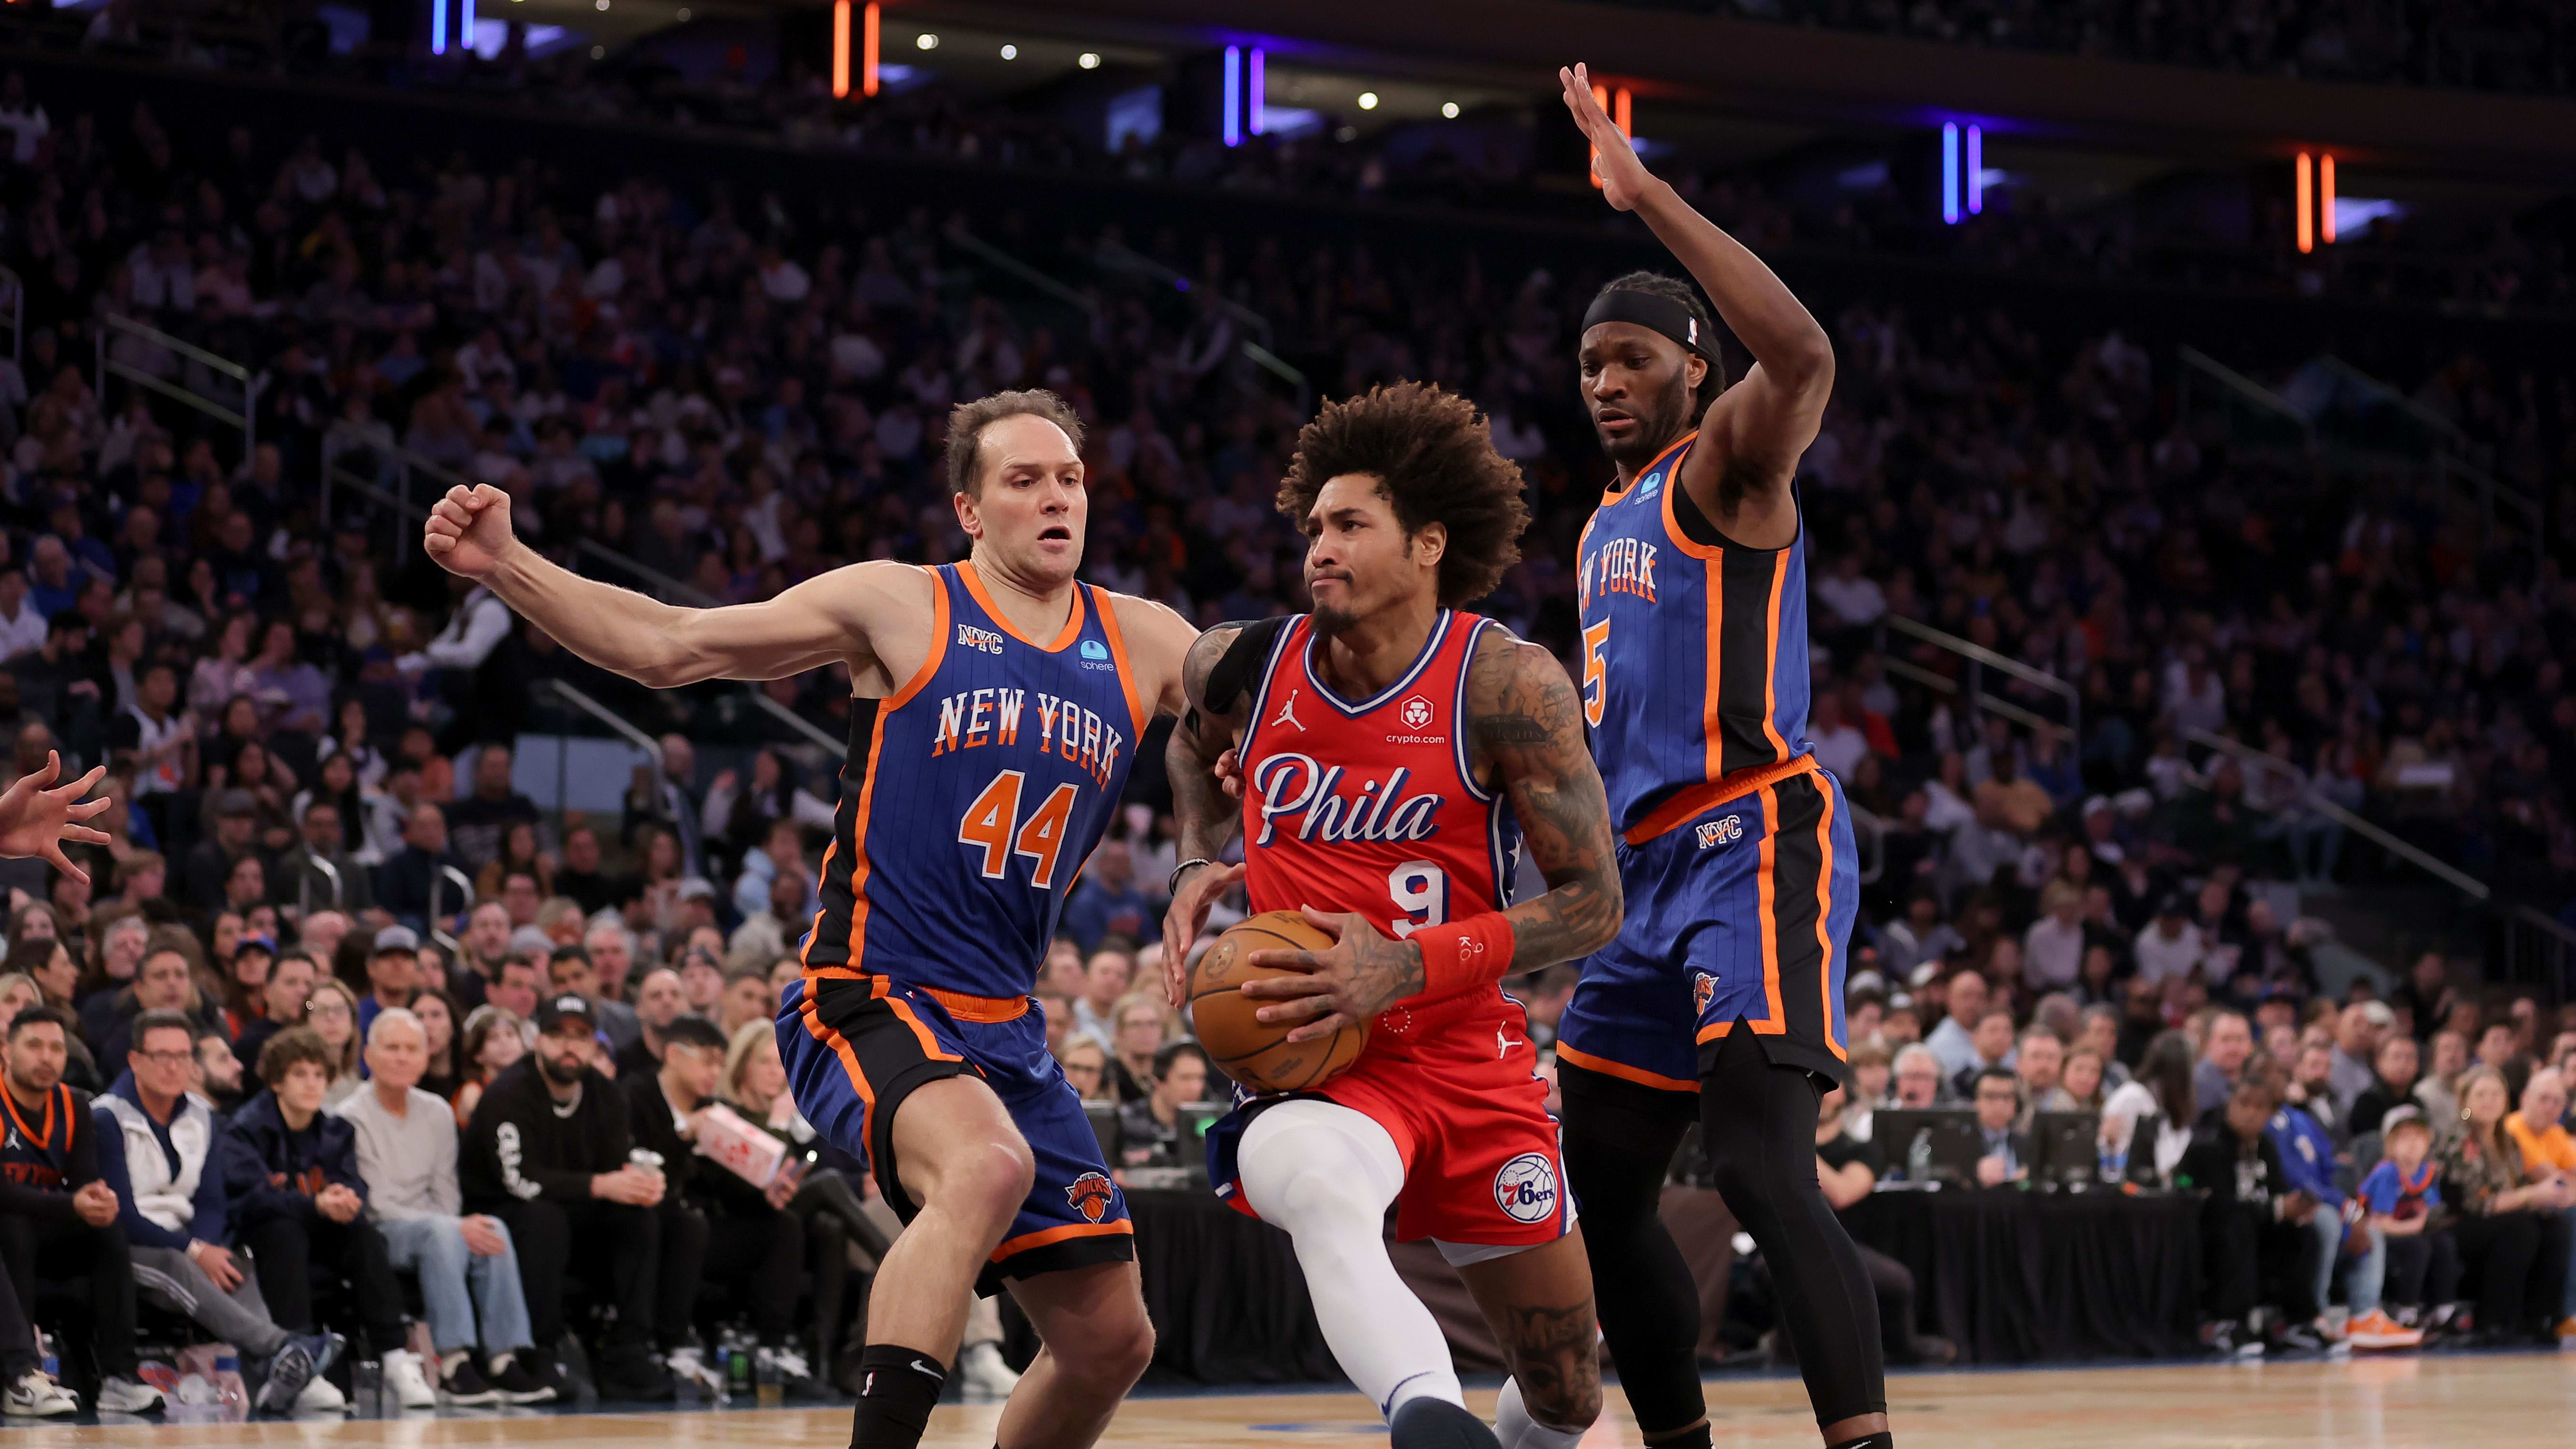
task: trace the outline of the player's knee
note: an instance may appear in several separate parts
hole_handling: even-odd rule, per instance
[[[1077,1343],[1048,1346],[1079,1381],[1122,1392],[1137,1381],[1151,1364],[1157,1337],[1140,1298],[1113,1313],[1103,1314],[1086,1323]]]
[[[1012,1140],[980,1143],[962,1150],[941,1169],[927,1203],[983,1219],[1009,1220],[1025,1202],[1034,1184],[1034,1159],[1026,1143]]]
[[[1521,1384],[1525,1408],[1534,1422],[1546,1427],[1567,1432],[1577,1432],[1588,1428],[1599,1417],[1603,1406],[1602,1385],[1597,1365],[1577,1365],[1568,1374],[1542,1376],[1543,1384],[1535,1385],[1524,1379]]]

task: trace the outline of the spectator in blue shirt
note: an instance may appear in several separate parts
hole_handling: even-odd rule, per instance
[[[2352,1321],[2370,1320],[2379,1312],[2387,1265],[2387,1247],[2384,1238],[2359,1222],[2359,1209],[2336,1187],[2336,1154],[2332,1137],[2308,1110],[2283,1098],[2265,1126],[2281,1161],[2287,1186],[2315,1198],[2320,1207],[2307,1224],[2317,1234],[2319,1250],[2315,1268],[2315,1301],[2321,1310],[2328,1301],[2335,1266],[2349,1257],[2345,1284]],[[2287,1091],[2290,1073],[2275,1059],[2267,1063],[2270,1088],[2277,1094]],[[2303,1077],[2311,1066],[2321,1075],[2327,1050],[2322,1044],[2301,1051]],[[2312,1053],[2321,1060],[2310,1064],[2306,1059]]]
[[[1064,909],[1061,926],[1089,954],[1105,936],[1115,934],[1141,946],[1160,940],[1161,922],[1155,903],[1135,882],[1132,853],[1123,841],[1105,841],[1094,851]]]
[[[2368,1226],[2388,1244],[2388,1297],[2398,1304],[2397,1321],[2409,1328],[2439,1327],[2451,1312],[2461,1272],[2457,1249],[2448,1232],[2432,1227],[2432,1213],[2444,1206],[2430,1125],[2421,1108],[2410,1104],[2392,1108],[2381,1125],[2387,1155],[2361,1180],[2356,1195],[2366,1208]]]

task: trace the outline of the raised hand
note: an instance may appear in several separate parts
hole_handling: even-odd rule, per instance
[[[64,841],[102,845],[111,842],[108,833],[80,823],[96,817],[110,808],[112,800],[81,801],[106,773],[98,766],[70,785],[54,786],[60,774],[59,752],[49,752],[45,767],[22,775],[0,798],[0,858],[40,857],[64,874],[87,885],[91,878],[62,852]]]
[[[448,571],[479,581],[491,573],[515,542],[510,521],[510,501],[505,491],[485,483],[471,488],[454,486],[432,508],[425,525],[423,547],[430,557]]]
[[[1653,179],[1636,154],[1629,139],[1603,110],[1593,92],[1587,66],[1581,64],[1559,71],[1563,101],[1595,151],[1594,170],[1601,182],[1604,198],[1616,209],[1627,212],[1636,206]]]

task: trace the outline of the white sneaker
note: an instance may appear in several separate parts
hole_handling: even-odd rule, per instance
[[[427,1379],[420,1356],[408,1350],[398,1349],[384,1352],[381,1361],[383,1387],[394,1394],[403,1409],[420,1409],[435,1408],[438,1402],[436,1390]]]
[[[665,1355],[665,1366],[672,1375],[685,1382],[694,1384],[712,1395],[724,1395],[727,1386],[723,1372],[705,1363],[702,1347],[695,1344],[683,1344]]]
[[[964,1393],[980,1398],[997,1399],[1008,1398],[1022,1376],[1010,1368],[1002,1356],[996,1343],[985,1341],[966,1346],[960,1358]]]
[[[102,1380],[96,1396],[96,1408],[99,1413],[146,1414],[160,1411],[166,1407],[166,1401],[160,1391],[147,1384],[126,1378],[109,1377]]]
[[[77,1414],[81,1409],[77,1394],[64,1388],[52,1378],[37,1370],[28,1373],[6,1387],[5,1393],[0,1393],[0,1414],[15,1417],[56,1417]]]
[[[351,1407],[346,1397],[327,1377],[318,1374],[309,1380],[294,1402],[293,1411],[301,1413],[344,1413]]]

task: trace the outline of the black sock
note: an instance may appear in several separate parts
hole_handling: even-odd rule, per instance
[[[860,1358],[860,1394],[854,1411],[851,1449],[916,1449],[944,1384],[946,1367],[925,1352],[894,1344],[868,1344]]]
[[[1712,1426],[1704,1420],[1689,1429],[1676,1431],[1666,1436],[1644,1440],[1648,1449],[1712,1449]]]
[[[1828,1446],[1828,1449],[1895,1449],[1892,1431],[1883,1430]]]

